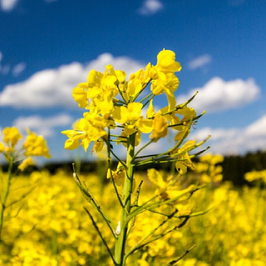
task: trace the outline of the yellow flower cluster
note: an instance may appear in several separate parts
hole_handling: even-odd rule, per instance
[[[126,73],[120,70],[114,70],[112,65],[107,65],[104,74],[95,70],[91,70],[85,83],[80,83],[77,87],[73,89],[73,97],[80,107],[89,110],[83,114],[83,118],[74,124],[74,130],[62,131],[69,138],[65,143],[65,149],[76,149],[81,144],[86,152],[90,143],[94,141],[94,146],[92,150],[100,151],[103,146],[103,142],[107,135],[108,129],[122,128],[121,135],[117,137],[117,144],[124,143],[125,137],[136,133],[136,137],[135,146],[140,143],[142,133],[147,134],[151,133],[150,138],[155,142],[167,135],[169,126],[175,130],[179,131],[175,140],[179,140],[187,134],[189,121],[193,120],[196,116],[196,112],[185,105],[176,106],[176,100],[174,94],[179,85],[179,81],[174,72],[180,71],[181,67],[180,63],[176,61],[174,52],[169,50],[162,50],[157,57],[157,64],[154,66],[149,63],[146,67],[145,70],[141,69],[135,73],[130,75],[129,80],[126,80]],[[153,98],[164,93],[166,94],[168,101],[168,106],[155,113],[153,106]],[[151,93],[143,99],[138,101],[137,100],[139,96],[150,83]],[[142,111],[146,104],[150,104],[145,117],[142,115]],[[180,115],[184,117],[181,120]]]
[[[113,66],[107,65],[104,73],[93,70],[89,72],[87,82],[78,84],[73,90],[73,98],[78,104],[80,108],[86,108],[82,118],[73,125],[74,129],[62,131],[68,138],[65,143],[65,148],[72,150],[81,145],[86,153],[90,143],[93,143],[92,151],[101,152],[106,146],[108,168],[107,177],[111,179],[121,210],[120,219],[117,224],[111,219],[104,208],[96,201],[94,196],[80,180],[74,169],[73,177],[85,198],[91,203],[105,221],[112,233],[115,241],[114,255],[109,246],[109,242],[102,234],[93,216],[87,208],[86,211],[115,265],[125,265],[135,251],[148,244],[147,239],[151,238],[153,242],[173,232],[177,225],[166,233],[156,236],[155,231],[159,233],[172,217],[178,218],[181,228],[191,216],[196,214],[192,210],[184,217],[180,217],[179,209],[170,209],[181,201],[187,201],[201,186],[191,186],[186,189],[179,188],[176,184],[180,175],[185,174],[188,167],[194,168],[191,159],[207,149],[191,155],[190,152],[203,144],[208,138],[199,143],[193,140],[184,142],[190,132],[191,127],[202,114],[198,116],[193,108],[187,106],[194,98],[196,94],[185,102],[177,105],[174,93],[179,85],[179,81],[175,73],[181,70],[181,65],[176,60],[175,52],[168,50],[162,50],[157,57],[157,63],[154,67],[150,62],[146,65],[145,69],[141,69],[132,75],[126,81],[126,73],[120,70],[114,70]],[[153,183],[159,187],[154,194],[142,205],[138,203],[142,181],[137,187],[137,195],[133,195],[136,179],[134,174],[137,168],[152,163],[160,164],[167,163],[174,163],[178,173],[178,177],[171,180],[165,179],[154,171],[149,171],[148,176]],[[163,219],[152,232],[142,239],[137,241],[133,247],[126,252],[131,234],[134,238],[135,220],[145,212],[156,212],[162,216],[155,220]],[[169,129],[175,131],[174,143],[172,148],[160,153],[141,156],[138,155],[151,144],[168,135]],[[156,96],[165,94],[169,105],[156,112],[153,105]],[[125,145],[127,154],[125,162],[114,153],[112,143]],[[142,134],[149,134],[150,139],[136,152],[135,146],[140,145]],[[118,160],[117,170],[113,172],[111,163],[112,159],[111,155]],[[117,186],[123,186],[121,192]],[[149,108],[144,112],[146,106]],[[115,134],[110,133],[115,130]]]
[[[249,182],[250,182],[257,180],[262,180],[263,183],[266,184],[266,170],[264,170],[258,171],[254,170],[250,172],[247,172],[245,175],[245,179]]]
[[[22,156],[25,158],[18,167],[22,172],[27,166],[35,164],[31,156],[43,156],[47,158],[50,158],[49,150],[45,140],[42,136],[38,136],[33,132],[27,130],[28,135],[25,140],[23,144],[23,150],[15,149],[15,147],[22,138],[22,136],[19,131],[16,127],[6,127],[3,131],[3,142],[0,142],[0,153],[2,153],[7,161],[9,162],[11,158],[14,160],[19,160]]]
[[[61,171],[52,176],[47,172],[34,172],[28,177],[16,177],[16,182],[13,186],[8,203],[9,205],[27,193],[29,185],[35,184],[35,188],[30,195],[21,202],[22,207],[13,205],[6,210],[6,218],[9,222],[4,224],[3,241],[0,245],[0,265],[13,266],[25,266],[108,265],[112,265],[112,261],[107,256],[96,230],[91,229],[91,223],[83,209],[84,203],[82,196],[78,188],[69,177],[69,175]],[[128,258],[128,265],[144,266],[151,265],[157,266],[166,265],[170,261],[184,253],[196,243],[196,247],[177,264],[181,266],[216,266],[227,265],[231,266],[248,265],[266,266],[266,232],[265,223],[266,211],[264,207],[266,203],[266,191],[262,189],[259,198],[257,188],[244,187],[242,191],[234,188],[228,182],[220,187],[200,193],[196,193],[188,201],[180,202],[174,206],[179,210],[178,215],[187,215],[192,207],[204,208],[208,209],[210,204],[217,206],[206,215],[190,218],[185,227],[174,230],[172,234],[159,239]],[[100,203],[107,207],[111,218],[118,222],[118,203],[111,184],[101,187],[99,176],[91,175],[80,175],[81,181],[85,180],[88,186]],[[142,214],[137,218],[128,241],[128,248],[134,247],[146,234],[166,219],[156,213],[150,213],[150,215]],[[142,188],[143,192],[138,204],[142,204],[154,194],[154,186],[163,188],[169,181],[166,173],[159,172],[159,177],[154,169],[149,174],[153,184],[145,183]],[[91,212],[97,220],[99,228],[110,244],[110,248],[114,248],[114,240],[105,223],[100,221],[97,211],[92,208]],[[173,218],[168,225],[155,232],[159,235],[176,226],[180,222],[180,218]],[[169,214],[173,211],[173,206],[169,206]],[[144,177],[137,176],[137,181]]]
[[[223,177],[222,173],[223,169],[221,165],[218,164],[222,162],[223,162],[224,158],[222,155],[218,154],[215,155],[211,154],[207,154],[200,157],[199,162],[194,164],[195,168],[195,171],[201,174],[201,181],[204,183],[215,183],[221,181]]]

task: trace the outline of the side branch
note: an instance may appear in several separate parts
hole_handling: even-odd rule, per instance
[[[116,264],[116,263],[113,256],[111,251],[101,233],[101,232],[98,227],[96,223],[93,218],[93,217],[88,210],[88,208],[87,210],[84,206],[84,208],[91,220],[93,224],[93,225],[95,228],[103,243],[107,249],[108,252],[115,266]]]

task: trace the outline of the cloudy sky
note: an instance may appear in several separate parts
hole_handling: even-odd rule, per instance
[[[266,0],[209,0],[205,1],[181,0],[88,1],[84,0],[0,0],[0,129],[9,126],[16,126],[23,131],[26,127],[46,137],[54,160],[73,158],[77,153],[63,150],[65,138],[60,132],[71,127],[72,122],[83,115],[73,100],[71,92],[77,83],[84,82],[91,68],[102,72],[107,64],[111,64],[117,69],[125,70],[128,75],[144,67],[149,62],[156,65],[156,56],[163,48],[173,50],[183,69],[178,74],[180,85],[176,93],[178,103],[186,100],[196,91],[200,91],[191,105],[200,113],[205,109],[206,113],[200,120],[191,133],[192,138],[200,140],[212,134],[208,142],[213,153],[234,154],[266,148],[266,77],[265,73],[266,65]],[[166,103],[165,96],[162,96],[161,107]],[[155,149],[161,149],[165,145],[159,144]]]

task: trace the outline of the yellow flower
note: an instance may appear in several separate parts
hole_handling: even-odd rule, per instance
[[[154,67],[158,70],[165,73],[172,73],[177,72],[181,70],[181,66],[179,62],[175,61],[176,57],[174,52],[169,50],[162,50],[157,56],[157,65]]]
[[[223,162],[224,158],[222,155],[218,154],[214,155],[210,153],[211,154],[207,154],[200,157],[200,161],[202,162],[206,162],[212,165],[216,165],[215,164]]]
[[[183,108],[177,110],[176,113],[180,115],[183,115],[183,119],[182,117],[181,122],[182,123],[185,125],[191,120],[195,118],[197,114],[195,110],[191,107],[183,106],[185,107],[181,107]],[[177,107],[179,107],[178,105]]]
[[[134,122],[138,120],[141,116],[141,110],[143,106],[141,103],[135,102],[131,102],[133,103],[129,103],[127,107],[123,106],[119,107],[115,107],[115,108],[112,114],[113,114],[113,117],[116,122],[123,124],[127,122]]]
[[[168,105],[168,111],[175,109],[176,101],[174,94],[174,93],[177,89],[179,85],[179,81],[177,77],[172,73],[166,73],[168,74],[160,73],[159,71],[158,75],[158,79],[157,79],[153,81],[151,86],[151,90],[155,95],[159,95],[163,93],[163,91],[166,95],[168,100],[169,107]]]
[[[72,95],[75,101],[78,102],[78,106],[81,108],[88,106],[88,100],[87,96],[88,88],[88,84],[86,83],[79,83],[73,90]]]
[[[153,128],[153,120],[151,119],[144,119],[143,117],[139,117],[141,118],[137,121],[136,125],[139,131],[141,131],[143,133],[147,134],[151,132]]]
[[[106,126],[107,122],[104,118],[96,114],[86,113],[88,112],[84,113],[84,118],[81,119],[74,124],[74,129],[72,130],[67,130],[60,132],[65,135],[69,138],[65,143],[65,149],[69,149],[71,150],[76,149],[79,145],[79,141],[81,141],[80,145],[81,144],[86,152],[88,148],[91,141],[96,141],[107,134],[104,128]]]
[[[120,83],[124,83],[125,82],[126,74],[124,71],[119,70],[115,70],[115,74],[119,82]]]
[[[171,153],[171,157],[173,157],[177,158],[176,164],[175,165],[176,169],[181,175],[185,174],[187,171],[188,166],[189,168],[194,169],[194,166],[188,153],[189,151],[193,150],[196,146],[196,141],[191,140],[189,141],[188,141],[180,148],[176,150]]]
[[[245,179],[249,182],[251,182],[255,180],[261,179],[265,182],[263,183],[266,183],[266,170],[258,171],[254,170],[250,172],[248,172],[246,173],[244,177],[245,177]]]
[[[1,141],[0,144],[0,153],[3,153],[5,149],[5,147],[3,143]]]
[[[106,149],[104,145],[106,143],[102,142],[104,141],[100,142],[97,141],[93,143],[95,144],[93,145],[91,153],[93,153],[95,151],[98,153],[97,156],[100,160],[104,160],[106,159],[106,155],[107,155]]]
[[[168,126],[167,119],[161,115],[159,114],[154,117],[153,124],[153,130],[151,136],[150,134],[150,139],[151,139],[155,142],[156,142],[161,138],[165,137],[168,133]]]
[[[192,189],[193,187],[191,186],[184,190],[182,190],[179,183],[172,179],[173,177],[165,172],[161,171],[158,171],[152,168],[149,168],[147,172],[147,176],[149,179],[157,188],[155,192],[162,200],[164,200],[177,197],[183,193],[184,191]],[[184,199],[182,196],[182,200],[186,199],[186,195]]]
[[[51,155],[49,154],[49,150],[45,140],[42,136],[37,136],[33,131],[32,133],[29,129],[28,131],[27,129],[28,135],[23,145],[23,147],[25,150],[25,155],[28,156],[43,156],[47,158],[51,158]]]
[[[119,162],[117,166],[117,167],[116,171],[111,171],[113,170],[108,169],[107,174],[107,179],[110,179],[112,176],[114,180],[117,185],[120,186],[122,185],[124,180],[125,176],[126,169],[125,168],[121,162]]]
[[[184,162],[180,161],[178,161],[175,163],[175,167],[178,172],[183,175],[186,174],[187,170],[187,167]]]
[[[69,139],[65,141],[65,143],[64,148],[69,150],[73,150],[78,148],[79,144],[79,140],[77,139]],[[60,133],[67,135],[67,132],[72,130],[67,130]]]
[[[133,97],[137,94],[142,90],[142,84],[141,80],[137,79],[133,79],[132,81],[129,81],[127,89],[127,92],[129,96],[133,96]]]
[[[21,169],[19,170],[24,171],[25,168],[30,165],[34,165],[34,161],[33,161],[32,157],[28,157],[25,159],[19,164],[18,169]]]
[[[153,117],[155,115],[155,111],[153,105],[153,99],[152,99],[149,104],[149,106],[147,110],[146,117],[149,118]]]
[[[220,163],[224,160],[224,156],[217,154],[216,156],[210,153],[200,157],[200,162],[195,164],[195,168],[196,172],[201,173],[201,179],[203,183],[217,182],[222,181],[223,177],[222,173],[223,169],[221,165],[215,165],[219,163]]]
[[[22,140],[22,135],[21,135],[16,127],[6,127],[6,129],[5,127],[3,131],[4,137],[4,142],[9,145],[11,145],[11,147],[14,147],[21,138]]]

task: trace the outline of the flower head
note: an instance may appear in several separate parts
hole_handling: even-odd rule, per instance
[[[9,146],[13,148],[17,143],[21,138],[22,140],[22,136],[16,127],[7,127],[3,130],[4,138],[4,142]]]
[[[181,66],[179,62],[175,61],[176,57],[174,52],[169,50],[163,50],[158,54],[157,59],[157,65],[154,67],[158,70],[164,73],[172,73],[177,72],[181,70]]]
[[[28,135],[23,145],[23,147],[25,150],[25,155],[28,156],[43,156],[47,158],[51,158],[51,155],[49,154],[49,150],[45,140],[42,136],[37,136],[33,131],[32,133],[29,129],[28,131],[27,129]]]

